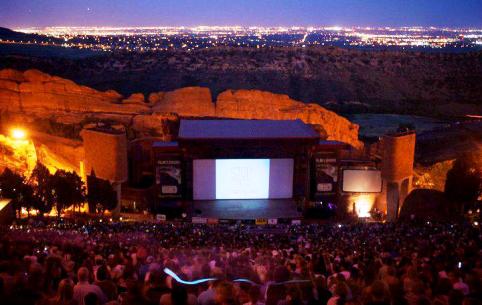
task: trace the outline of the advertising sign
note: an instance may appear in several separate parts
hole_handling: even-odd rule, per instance
[[[338,179],[338,167],[335,158],[325,157],[319,157],[315,158],[315,169],[316,193],[328,193],[336,191],[336,186]]]
[[[199,217],[192,217],[192,223],[199,224],[206,224],[207,222],[207,218]]]
[[[156,214],[156,220],[160,222],[162,222],[166,221],[167,217],[166,219],[166,215],[162,214]]]
[[[182,180],[181,173],[181,160],[158,160],[156,167],[156,184],[160,186],[160,197],[181,197],[181,184]]]
[[[266,225],[268,222],[268,220],[263,218],[258,218],[260,219],[256,219],[255,222],[256,225]]]

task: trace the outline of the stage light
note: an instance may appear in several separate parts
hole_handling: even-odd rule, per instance
[[[370,217],[370,212],[374,203],[373,201],[373,197],[365,196],[360,196],[355,202],[357,216],[361,218],[366,218]]]
[[[10,133],[11,133],[12,138],[16,140],[22,140],[26,138],[26,134],[27,135],[25,130],[20,128],[13,128]]]

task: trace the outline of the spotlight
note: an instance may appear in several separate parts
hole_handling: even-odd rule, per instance
[[[26,138],[26,131],[20,128],[13,128],[11,131],[11,137],[16,140],[22,140]]]

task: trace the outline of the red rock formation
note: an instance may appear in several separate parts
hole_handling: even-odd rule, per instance
[[[102,112],[111,113],[134,114],[147,112],[150,110],[148,106],[137,103],[132,103],[130,98],[125,104],[120,103],[122,96],[114,91],[101,92],[85,86],[80,86],[69,80],[51,76],[36,70],[28,70],[22,73],[17,71],[7,69],[0,72],[0,107],[13,111],[36,112],[68,112],[83,113]]]
[[[0,71],[0,111],[6,111],[27,118],[30,122],[35,118],[41,118],[64,124],[81,124],[85,120],[107,120],[119,123],[134,131],[134,135],[153,135],[168,139],[176,132],[171,127],[178,117],[212,117],[250,119],[301,119],[306,123],[321,126],[326,132],[328,139],[346,142],[357,148],[361,148],[362,144],[358,139],[358,125],[351,123],[346,119],[316,104],[307,104],[290,99],[287,95],[276,94],[255,90],[227,90],[219,95],[217,100],[214,104],[209,88],[189,87],[167,92],[150,93],[147,103],[143,94],[137,93],[125,98],[115,91],[111,90],[103,92],[84,86],[78,85],[72,81],[49,75],[36,70],[20,71],[6,69]]]
[[[175,113],[181,116],[198,116],[203,117],[215,115],[215,108],[212,102],[211,94],[209,88],[197,87],[187,87],[165,93],[163,96],[152,108],[154,112]]]
[[[352,123],[345,118],[316,104],[307,104],[290,99],[287,95],[276,94],[255,90],[227,90],[219,95],[216,102],[216,116],[220,117],[246,119],[258,119],[289,120],[300,119],[307,124],[318,125],[322,127],[326,132],[328,136],[327,140],[336,140],[348,143],[357,148],[361,148],[363,144],[358,139],[358,125]]]

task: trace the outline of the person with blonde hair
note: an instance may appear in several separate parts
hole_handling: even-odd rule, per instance
[[[50,300],[49,305],[78,305],[78,303],[74,298],[74,288],[73,290],[74,285],[72,281],[69,279],[64,279],[59,282],[59,283],[56,296]]]

